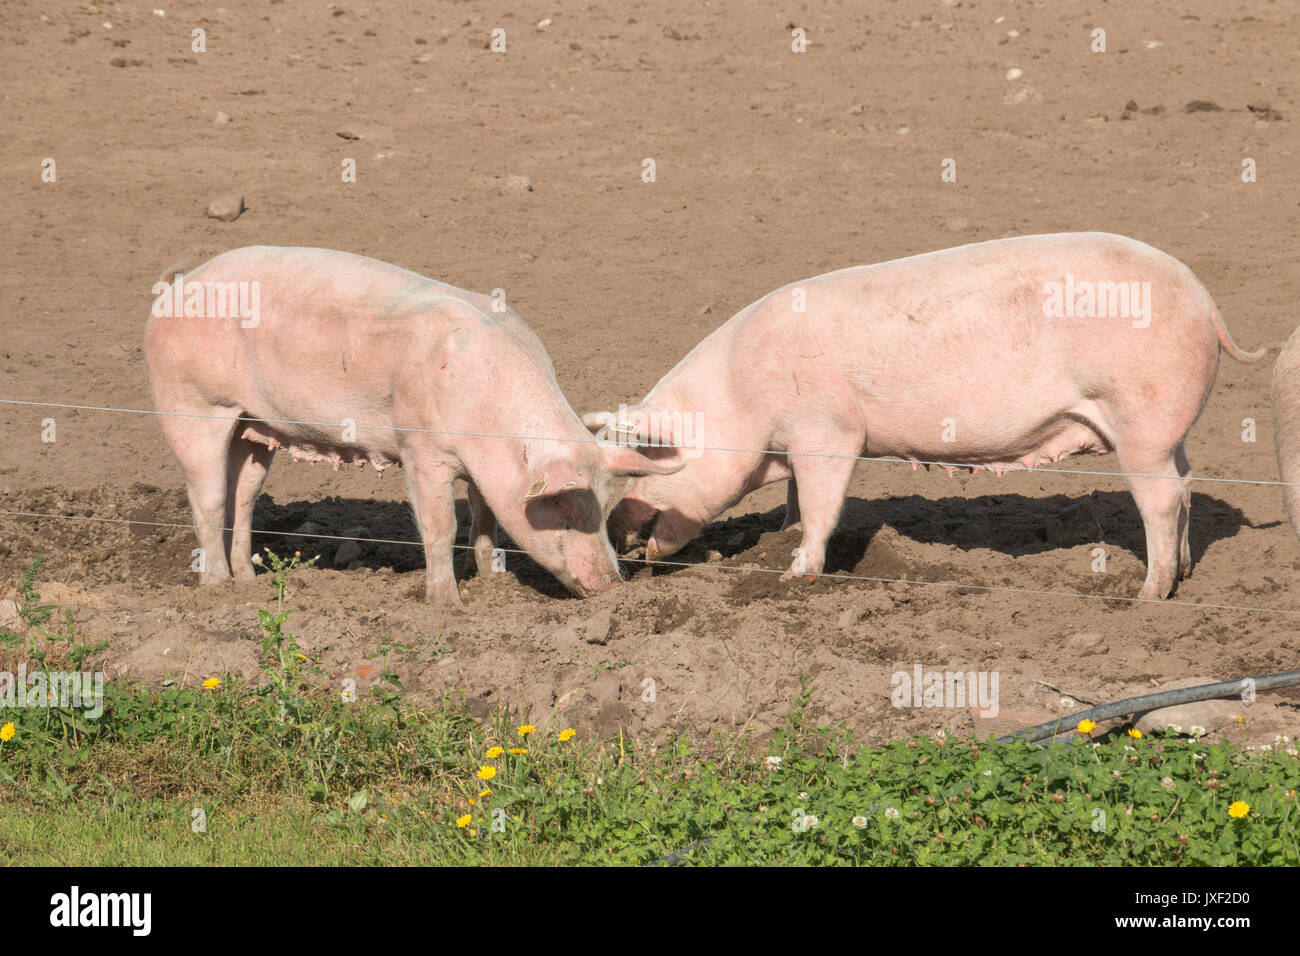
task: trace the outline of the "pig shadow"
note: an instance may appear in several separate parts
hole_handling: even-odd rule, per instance
[[[424,572],[426,564],[418,530],[408,502],[335,497],[278,503],[265,493],[255,503],[253,543],[254,552],[269,546],[276,554],[286,555],[300,550],[305,559],[319,555],[318,567],[343,571],[347,568],[390,569],[396,573]],[[505,561],[507,572],[540,593],[551,598],[575,597],[557,579],[526,555],[517,551],[517,545],[503,532],[498,531],[498,547],[506,550]],[[453,561],[458,581],[476,575],[474,559],[468,545],[469,510],[465,498],[455,500],[457,535]],[[343,567],[334,563],[350,531],[359,538],[378,539],[382,542],[359,541],[360,555],[345,555]],[[424,576],[420,574],[410,590],[417,600],[424,598]],[[306,522],[318,526],[307,533],[297,534]]]
[[[920,543],[949,545],[964,550],[986,549],[1017,557],[1089,544],[1125,548],[1145,563],[1146,549],[1143,522],[1129,491],[1093,492],[1083,496],[1051,495],[1042,497],[1008,494],[933,499],[918,495],[876,499],[848,498],[828,547],[826,572],[851,572],[861,563],[876,532],[886,525],[896,530],[902,538]],[[713,550],[725,560],[759,547],[763,536],[779,530],[786,514],[784,504],[764,513],[753,513],[710,524],[671,560],[685,562],[706,561]],[[1240,509],[1214,496],[1193,492],[1190,527],[1193,568],[1213,542],[1234,536],[1243,528],[1276,526],[1279,522],[1251,525]],[[790,531],[783,552],[773,554],[788,564],[789,548],[798,545],[798,531]],[[683,569],[677,566],[655,566],[654,574],[673,574]]]
[[[1095,492],[1081,496],[1053,495],[1042,497],[1008,494],[931,499],[918,495],[878,499],[848,498],[828,548],[826,572],[850,573],[860,565],[875,534],[883,526],[893,527],[903,538],[920,543],[950,545],[964,550],[987,549],[1017,558],[1090,543],[1127,549],[1145,563],[1146,553],[1143,525],[1132,496],[1127,491]],[[254,509],[254,549],[269,547],[281,555],[299,550],[306,556],[320,555],[319,567],[332,568],[344,540],[295,534],[307,521],[318,526],[320,535],[339,536],[364,528],[366,538],[384,539],[384,543],[360,542],[361,552],[347,566],[406,573],[424,571],[424,555],[409,503],[333,497],[320,500],[277,503],[264,493]],[[783,505],[762,513],[752,513],[707,525],[696,538],[668,560],[677,563],[653,566],[653,575],[672,575],[711,557],[729,559],[759,547],[762,537],[780,529],[786,511]],[[1275,526],[1278,522],[1252,526],[1241,510],[1215,496],[1192,493],[1191,540],[1194,567],[1212,542],[1235,536],[1242,528]],[[517,547],[503,532],[498,532],[498,546],[506,550],[506,571],[540,594],[555,599],[574,597],[564,586]],[[467,548],[468,508],[465,499],[456,499],[457,545],[453,559],[458,581],[476,575],[472,554]],[[798,545],[797,530],[778,548],[770,548],[772,561],[788,563],[789,546]],[[620,562],[626,577],[646,569],[636,550]],[[412,583],[412,595],[423,597],[423,575]]]

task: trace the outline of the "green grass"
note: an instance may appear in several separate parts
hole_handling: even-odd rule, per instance
[[[252,683],[227,678],[213,690],[106,686],[103,715],[91,721],[70,708],[0,708],[0,726],[14,724],[12,739],[0,741],[0,858],[18,865],[638,864],[668,857],[682,864],[1300,865],[1296,792],[1300,763],[1282,750],[1249,752],[1170,739],[1075,740],[1043,747],[921,737],[874,747],[861,746],[843,729],[808,726],[809,685],[793,703],[786,727],[764,746],[735,736],[696,741],[676,736],[657,748],[640,740],[560,738],[560,724],[523,733],[504,711],[485,723],[474,720],[454,694],[429,709],[410,708],[386,663],[391,644],[379,648],[385,682],[368,702],[348,700],[285,631],[284,594],[299,563],[269,556],[276,605],[262,613],[264,674]],[[20,589],[24,633],[0,633],[0,643],[24,654],[32,667],[91,666],[96,650],[79,643],[70,617],[55,630],[56,615],[33,588],[37,564]],[[1250,804],[1244,817],[1229,816],[1234,800]],[[492,746],[528,750],[487,757]]]

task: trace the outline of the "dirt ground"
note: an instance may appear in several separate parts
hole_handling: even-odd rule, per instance
[[[1242,347],[1277,350],[1294,328],[1300,198],[1294,57],[1300,26],[1285,2],[1034,3],[903,0],[766,5],[733,0],[582,4],[377,2],[229,4],[179,2],[82,4],[9,0],[0,11],[4,215],[0,219],[0,400],[148,409],[141,339],[153,282],[168,264],[252,244],[315,245],[361,253],[481,292],[499,287],[547,345],[566,393],[578,412],[634,401],[726,317],[781,284],[842,267],[1009,235],[1101,229],[1146,241],[1186,262],[1209,288]],[[377,681],[384,639],[415,649],[388,658],[418,702],[457,688],[483,713],[500,703],[582,733],[747,730],[762,735],[780,724],[805,674],[815,685],[813,715],[877,739],[938,730],[985,735],[1053,716],[1063,694],[1101,703],[1193,677],[1226,679],[1300,668],[1300,553],[1275,486],[1198,482],[1191,516],[1195,569],[1170,603],[1132,603],[1145,573],[1142,523],[1120,478],[1038,473],[949,477],[892,463],[860,464],[829,567],[840,574],[893,579],[780,583],[796,534],[780,532],[784,484],[757,491],[679,556],[692,567],[626,567],[631,582],[593,600],[574,600],[528,561],[510,556],[507,574],[477,580],[462,568],[465,611],[424,605],[422,552],[409,544],[366,544],[353,568],[332,569],[338,540],[292,536],[308,519],[332,536],[362,525],[370,538],[415,541],[402,478],[308,466],[283,459],[273,469],[256,513],[256,546],[323,554],[323,566],[296,579],[290,627],[338,680]],[[71,606],[86,637],[111,641],[110,674],[159,682],[256,671],[257,610],[273,597],[267,581],[200,589],[189,567],[194,538],[180,474],[151,415],[0,404],[0,597],[8,596],[34,555],[48,556],[43,595]],[[1251,367],[1224,358],[1213,395],[1187,445],[1197,476],[1276,481],[1268,391],[1273,356]],[[965,708],[892,707],[890,675],[924,669],[998,672],[1002,717],[984,720]],[[1300,734],[1300,692],[1265,694],[1222,732],[1253,745]],[[209,200],[242,192],[246,209],[234,223],[205,217]],[[1117,472],[1111,455],[1070,460],[1064,467]],[[1101,535],[1073,526],[1080,502],[1097,517]],[[506,30],[506,53],[487,48],[494,27]],[[792,52],[792,28],[807,30],[807,52]],[[356,159],[357,182],[340,181],[344,159]],[[1258,181],[1242,182],[1242,159],[1255,160]],[[940,181],[947,157],[957,160],[957,182]],[[1091,52],[1095,27],[1106,30],[1106,53]],[[1097,546],[1107,553],[1106,573],[1090,570]],[[206,31],[206,52],[191,50],[193,29]],[[641,180],[644,158],[656,161],[656,182]],[[56,181],[41,181],[45,158],[56,161]]]

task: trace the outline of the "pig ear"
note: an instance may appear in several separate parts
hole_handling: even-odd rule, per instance
[[[611,475],[633,477],[674,474],[685,466],[685,456],[681,436],[675,430],[675,419],[663,408],[657,405],[640,405],[629,409],[621,408],[619,413],[609,412],[586,413],[582,421],[596,436],[602,462]],[[636,451],[638,446],[655,448],[654,458]]]
[[[671,457],[654,459],[642,454],[632,447],[623,445],[602,445],[599,450],[602,462],[607,470],[614,476],[641,477],[648,475],[670,475],[679,471],[687,464],[682,448],[669,449],[673,453]]]
[[[579,470],[572,462],[562,458],[553,458],[538,465],[534,473],[536,477],[524,495],[524,502],[540,497],[590,489],[591,485],[590,476]]]
[[[662,407],[656,404],[621,407],[617,413],[608,411],[587,413],[582,416],[582,422],[596,437],[602,443],[614,443],[631,446],[653,445],[657,446],[681,444],[681,437],[676,431],[676,420]]]
[[[637,427],[632,421],[619,421],[616,412],[602,412],[586,413],[582,415],[582,422],[600,443],[615,442],[622,444],[637,444]]]

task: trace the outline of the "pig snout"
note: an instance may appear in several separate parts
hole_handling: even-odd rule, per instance
[[[638,544],[645,544],[645,559],[652,561],[674,555],[697,534],[702,526],[701,522],[674,508],[659,509],[638,498],[625,498],[611,513],[608,524],[611,539],[619,549],[625,551]]]
[[[606,592],[623,581],[617,565],[617,559],[603,540],[598,547],[576,550],[571,548],[565,549],[563,563],[551,570],[570,591],[581,597],[590,597]]]
[[[638,544],[646,542],[650,537],[659,514],[657,509],[630,492],[612,510],[607,521],[608,534],[613,545],[621,554]]]
[[[573,589],[580,597],[592,597],[608,591],[623,580],[620,574],[616,571],[597,571],[583,579],[579,577]]]

